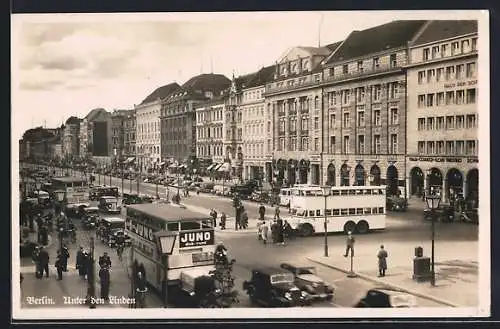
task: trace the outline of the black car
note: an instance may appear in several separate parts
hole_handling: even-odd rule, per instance
[[[389,288],[375,288],[369,290],[366,295],[354,306],[357,308],[400,308],[413,307],[417,306],[416,299],[414,296],[404,292],[398,290],[394,290]]]
[[[180,285],[175,285],[170,287],[169,296],[169,302],[177,307],[192,308],[218,308],[229,307],[221,298],[221,291],[217,288],[215,280],[210,274],[209,269],[201,267],[197,268],[195,267],[181,272],[180,277]]]
[[[454,209],[452,206],[448,205],[441,205],[436,209],[434,210],[435,220],[438,221],[446,222],[450,222],[454,221],[455,213]],[[425,209],[424,212],[424,219],[429,221],[432,220],[432,213],[431,209]]]
[[[266,267],[252,270],[252,278],[248,281],[244,281],[243,288],[247,293],[252,303],[270,307],[290,307],[310,305],[312,301],[308,294],[297,287],[294,283],[294,275],[288,271],[279,268]]]
[[[407,210],[408,206],[407,199],[396,196],[391,196],[386,198],[386,207],[387,211],[404,212]]]

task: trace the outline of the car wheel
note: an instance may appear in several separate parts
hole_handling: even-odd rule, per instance
[[[369,225],[365,220],[361,220],[361,221],[357,223],[356,228],[357,233],[361,234],[365,234],[368,233],[369,229]]]
[[[314,232],[312,225],[308,224],[303,224],[302,226],[301,224],[300,231],[301,235],[305,237],[308,236],[312,236]]]
[[[356,224],[352,221],[348,221],[344,226],[344,233],[348,234],[346,233],[350,232],[354,232],[356,228]]]

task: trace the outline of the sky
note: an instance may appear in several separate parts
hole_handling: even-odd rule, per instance
[[[56,127],[72,116],[84,117],[91,109],[102,107],[109,111],[116,109],[131,109],[158,87],[174,82],[181,84],[196,75],[203,73],[221,73],[231,78],[234,71],[236,76],[256,71],[262,67],[273,64],[292,47],[325,45],[343,40],[351,31],[364,29],[399,19],[470,19],[470,14],[456,11],[434,12],[419,11],[347,12],[321,12],[181,13],[146,14],[56,14],[12,15],[12,123],[14,140],[20,138],[25,130],[37,126]]]

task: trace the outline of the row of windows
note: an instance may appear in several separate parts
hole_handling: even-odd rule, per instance
[[[466,39],[467,40],[457,41],[453,42],[444,44],[425,48],[422,50],[423,54],[422,58],[425,61],[451,56],[454,56],[471,52],[477,50],[477,37]]]
[[[338,91],[327,92],[327,102],[329,106],[334,106],[339,104],[346,105],[350,105],[353,99],[358,103],[362,103],[366,101],[367,88],[371,91],[371,101],[376,102],[381,101],[382,89],[382,85],[376,85],[369,87],[359,87],[354,89],[354,93],[349,89]],[[397,99],[399,96],[399,82],[392,82],[387,84],[388,96],[389,99]],[[354,94],[354,98],[350,97]]]
[[[295,137],[291,137],[289,138],[288,149],[286,146],[286,140],[284,137],[280,137],[282,138],[279,138],[278,151],[305,151],[309,150],[309,137],[303,137],[299,138]],[[320,143],[319,138],[314,138],[313,143],[313,150],[315,151],[319,151],[320,147]]]
[[[211,121],[209,122],[215,121],[219,121],[223,119],[223,113],[222,108],[221,110],[201,111],[197,112],[196,114],[198,123],[202,123],[204,121]]]
[[[160,139],[160,133],[140,133],[136,136],[138,137],[137,140],[141,142],[148,140],[152,140],[152,139],[156,140]]]
[[[438,106],[453,105],[472,104],[476,104],[476,89],[455,90],[435,93],[425,94],[418,95],[418,108],[433,107]]]
[[[207,127],[198,127],[197,132],[197,138],[201,139],[210,138],[215,138],[219,139],[223,138],[223,130],[222,126],[218,127],[211,127],[213,128]]]
[[[248,107],[243,109],[242,114],[243,118],[252,118],[252,119],[259,116],[264,116],[264,106],[258,106],[254,107]]]
[[[258,135],[262,136],[264,133],[264,125],[262,122],[261,124],[257,124],[245,125],[244,124],[243,131],[245,135],[246,136],[250,134],[253,135]],[[269,121],[268,124],[268,128],[267,132],[270,133],[270,129],[271,125]]]
[[[279,116],[284,116],[288,108],[288,112],[306,111],[307,113],[313,104],[315,109],[320,109],[320,100],[318,96],[314,96],[314,104],[312,99],[308,97],[300,97],[297,102],[297,98],[286,99],[288,100],[282,100],[272,104],[273,112],[277,110]]]
[[[309,129],[309,116],[301,116],[303,117],[299,118],[301,123],[301,131],[308,131]],[[298,131],[297,130],[297,117],[294,116],[289,118],[289,131],[294,132]],[[279,132],[284,134],[286,125],[286,120],[283,116],[283,118],[279,118]],[[318,121],[319,122],[319,118],[316,118]]]
[[[248,91],[243,93],[243,99],[246,100],[260,99],[263,98],[262,95],[263,91],[261,90],[258,90],[254,91]]]
[[[365,113],[365,105],[361,105],[356,107],[355,117],[355,121],[356,127],[362,127],[366,126]],[[388,121],[390,125],[399,125],[399,113],[398,108],[390,108],[388,112],[389,119]],[[381,115],[381,111],[382,110],[378,109],[373,110],[371,124],[374,126],[381,126],[382,124]],[[350,128],[352,124],[351,121],[351,116],[349,112],[344,111],[342,119],[342,128]],[[336,116],[335,112],[330,115],[330,127],[334,129],[337,125]],[[319,119],[317,124],[315,120],[315,127],[319,125]]]
[[[476,155],[477,141],[475,140],[469,140],[463,141],[418,141],[418,154],[439,155]]]
[[[365,208],[352,208],[330,209],[326,209],[326,216],[341,216],[356,215],[379,214],[384,214],[384,207],[367,207]],[[316,210],[310,210],[304,211],[303,216],[306,217],[315,217],[324,216],[324,209],[318,209]]]
[[[303,71],[306,71],[310,69],[310,63],[308,59],[303,58],[299,58],[299,59],[292,61],[287,62],[283,64],[280,64],[280,66],[279,73],[280,71],[280,76],[285,76],[289,74],[289,73],[293,74],[297,74]]]
[[[442,68],[424,70],[418,72],[418,84],[438,82],[454,80],[460,80],[464,78],[472,78],[476,77],[476,62],[471,62],[466,64],[461,64],[454,66],[440,67]]]
[[[261,156],[265,155],[264,147],[264,143],[259,143],[257,144],[247,144],[243,145],[244,155],[250,157]]]
[[[476,128],[476,114],[469,114],[467,115],[445,116],[436,117],[418,118],[418,131],[429,130],[441,130],[462,129],[464,128],[469,129]]]
[[[334,196],[357,195],[384,195],[384,189],[352,189],[340,190],[336,189],[331,191],[330,195]],[[293,190],[293,195],[302,196],[321,196],[323,195],[321,190]]]
[[[160,147],[158,146],[142,145],[138,145],[137,148],[140,154],[147,154],[145,153],[152,154],[160,154]]]
[[[365,135],[358,135],[357,140],[355,154],[367,154],[365,153],[381,154],[381,135],[375,134],[373,138],[372,150],[366,150]],[[389,154],[398,154],[398,134],[390,134],[389,139]],[[343,136],[343,144],[341,148],[343,154],[350,154],[351,147],[350,144],[350,136]],[[336,136],[330,136],[330,152],[334,154],[337,153]]]
[[[159,131],[160,127],[160,125],[158,121],[154,121],[156,122],[139,123],[138,126],[138,131],[142,133],[147,132],[154,132]]]
[[[207,145],[205,146],[198,146],[198,152],[197,152],[199,156],[222,156],[223,154],[223,146],[221,145]]]
[[[361,60],[356,62],[356,73],[360,74],[363,73],[366,68],[369,68],[370,63],[366,63],[370,61],[365,60],[365,61]],[[390,54],[389,57],[389,68],[393,68],[397,67],[397,54]],[[371,59],[371,70],[378,70],[380,67],[380,58],[378,57],[374,57],[376,58]],[[343,64],[342,67],[342,75],[347,75],[353,72],[349,72],[349,64]],[[329,73],[330,77],[334,77],[335,76],[335,72],[334,68],[330,68]]]

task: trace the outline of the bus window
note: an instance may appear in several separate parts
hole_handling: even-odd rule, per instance
[[[351,195],[355,195],[356,194],[356,190],[348,190],[350,196]]]
[[[356,214],[359,215],[363,214],[363,208],[356,208]]]
[[[316,216],[321,216],[322,214],[321,215],[321,210],[316,210]]]
[[[355,208],[349,208],[349,215],[353,215],[357,212],[355,212]]]
[[[309,212],[309,217],[314,217],[314,212],[315,211],[311,210]]]
[[[341,215],[347,215],[348,214],[348,210],[346,209],[341,209]]]
[[[167,231],[179,231],[179,223],[175,222],[171,223],[167,223]]]
[[[382,214],[384,213],[384,209],[385,208],[381,207],[379,208],[378,209],[379,213]]]
[[[327,216],[331,216],[332,214],[332,210],[330,209],[326,209],[326,214]]]
[[[372,190],[370,189],[366,189],[365,191],[364,189],[364,194],[367,195],[371,195],[372,194]]]
[[[377,214],[378,212],[378,210],[377,212],[378,208],[372,208],[372,212],[373,214]]]
[[[200,223],[198,222],[189,222],[185,221],[187,222],[182,222],[180,223],[181,231],[190,230],[195,230],[200,229]]]
[[[333,190],[332,192],[331,190],[331,195],[335,196],[339,196],[340,194],[338,190]]]
[[[333,216],[339,216],[340,214],[340,210],[338,209],[333,209]]]
[[[370,214],[373,212],[371,210],[373,209],[369,208],[365,208],[364,210],[364,214]]]

